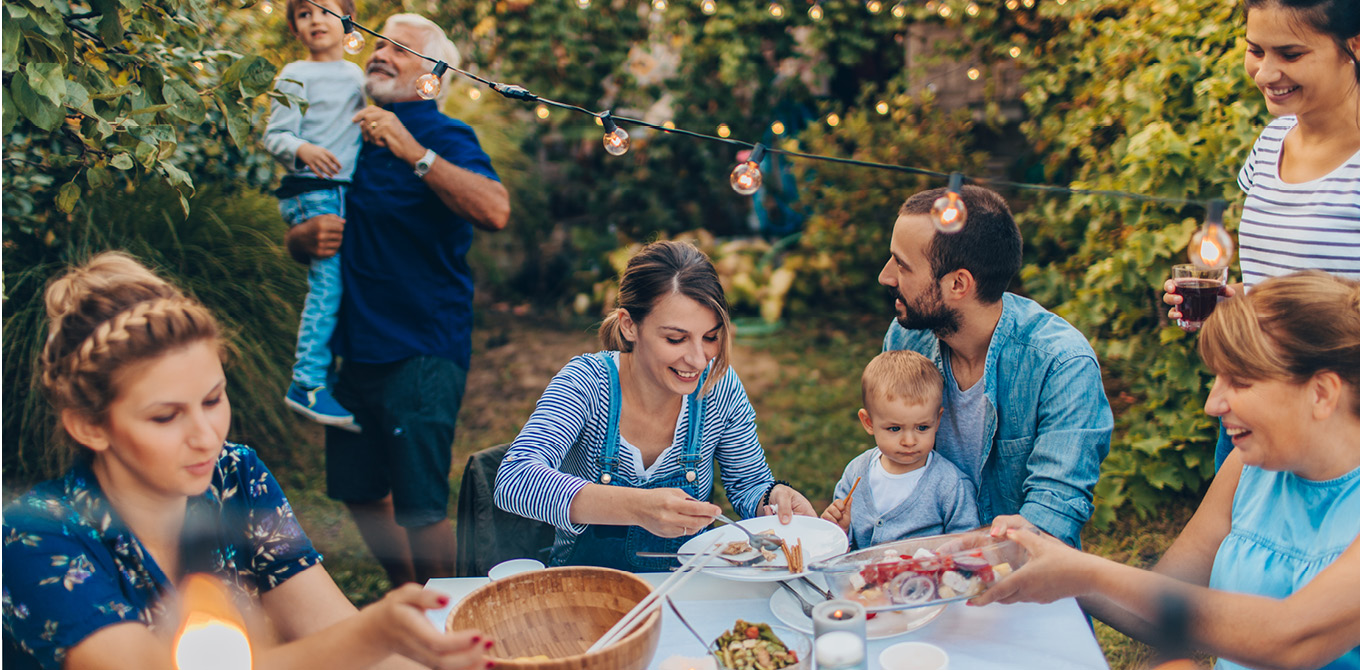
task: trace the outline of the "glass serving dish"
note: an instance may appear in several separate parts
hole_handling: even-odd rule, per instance
[[[1028,557],[1027,552],[1013,541],[993,539],[986,530],[964,533],[916,538],[883,544],[813,563],[807,569],[822,573],[834,597],[861,602],[871,614],[930,606],[967,599],[980,594],[1024,564]]]

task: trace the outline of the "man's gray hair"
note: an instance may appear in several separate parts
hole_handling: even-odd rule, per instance
[[[459,51],[440,26],[427,18],[413,13],[399,13],[388,18],[384,26],[384,32],[388,32],[392,27],[402,26],[419,31],[423,39],[413,44],[405,45],[427,56],[443,61],[451,67],[459,67],[461,58]],[[439,100],[443,100],[450,90],[450,82],[455,73],[451,71],[445,71],[441,81],[442,86]]]

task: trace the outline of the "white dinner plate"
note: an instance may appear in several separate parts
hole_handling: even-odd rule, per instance
[[[819,560],[832,557],[846,552],[849,546],[847,534],[836,524],[819,518],[806,516],[794,516],[788,525],[782,525],[774,514],[740,521],[741,526],[754,534],[769,529],[788,543],[801,540],[805,566]],[[764,582],[791,579],[807,572],[792,574],[782,570],[754,569],[720,567],[706,572],[715,576],[738,581]],[[741,530],[730,525],[723,525],[693,537],[679,548],[679,553],[695,553],[702,550],[715,538],[720,542],[729,542],[749,539]],[[775,551],[775,560],[757,564],[764,566],[787,566],[787,561],[782,551]],[[716,558],[709,565],[721,566],[725,561]],[[749,558],[754,553],[731,556],[737,559]]]
[[[887,638],[915,631],[932,622],[944,612],[946,605],[941,605],[902,611],[880,613],[866,622],[866,637],[871,640]],[[789,627],[809,635],[813,635],[813,625],[811,619],[803,614],[801,607],[792,594],[782,587],[775,591],[770,600],[770,607],[775,616]],[[788,583],[814,605],[821,600],[806,585],[796,581]],[[819,575],[808,577],[820,586],[822,581]]]

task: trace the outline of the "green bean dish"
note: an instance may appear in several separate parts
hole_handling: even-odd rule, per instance
[[[768,624],[747,622],[738,619],[731,630],[726,632],[715,641],[716,650],[715,655],[721,666],[730,670],[777,670],[795,665],[799,662],[797,652],[787,648],[786,644],[774,635]]]

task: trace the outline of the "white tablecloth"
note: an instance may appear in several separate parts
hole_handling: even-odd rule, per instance
[[[924,641],[941,647],[950,655],[950,670],[1080,670],[1109,668],[1086,620],[1073,599],[1046,605],[1025,604],[966,607],[961,603],[951,604],[939,618],[918,631],[869,642],[870,670],[879,670],[878,654],[892,644],[905,641]],[[781,624],[771,611],[769,602],[776,584],[729,581],[707,573],[694,576],[674,598],[689,623],[712,640],[737,618]],[[664,608],[661,641],[650,668],[655,669],[663,659],[673,656],[703,656],[704,648],[684,629],[668,608]],[[452,605],[490,580],[486,578],[432,579],[425,587],[451,595],[450,606],[429,612],[429,618],[441,631]],[[638,575],[658,586],[670,573],[647,573]]]

